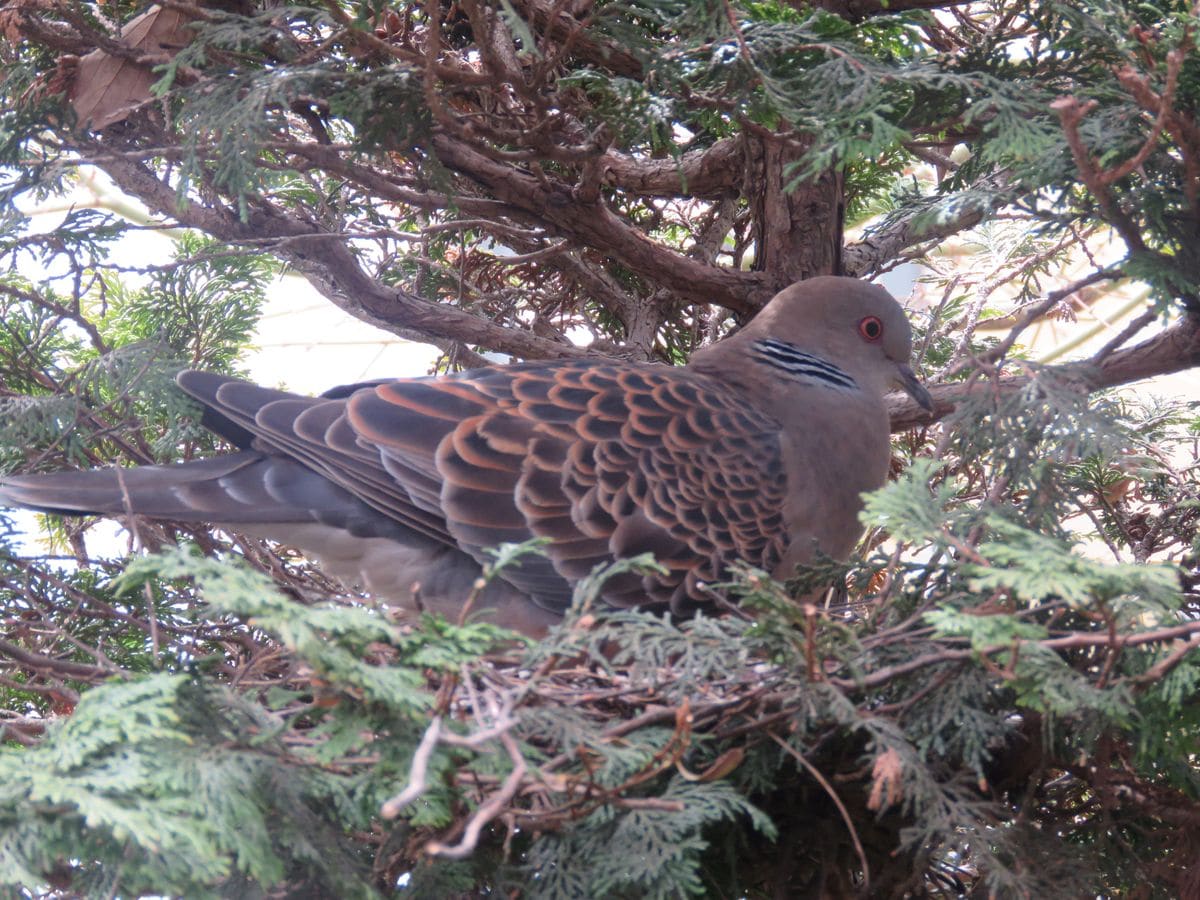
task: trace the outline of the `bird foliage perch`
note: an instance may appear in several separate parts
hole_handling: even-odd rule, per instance
[[[126,515],[205,523],[301,548],[346,582],[406,606],[457,615],[493,548],[543,538],[544,556],[529,556],[503,569],[474,602],[475,611],[500,624],[537,636],[564,613],[573,583],[605,563],[650,552],[661,568],[639,575],[629,572],[607,579],[601,600],[614,607],[658,607],[682,615],[718,599],[711,586],[726,579],[732,562],[745,562],[783,577],[818,553],[844,559],[859,537],[860,495],[883,484],[890,457],[885,391],[898,385],[931,412],[933,403],[910,369],[911,330],[899,305],[881,288],[852,279],[827,277],[802,282],[782,292],[740,332],[697,353],[685,368],[584,361],[530,363],[342,388],[318,398],[306,398],[196,371],[181,372],[178,385],[205,406],[202,422],[240,448],[237,453],[179,465],[0,479],[0,503],[60,513]]]

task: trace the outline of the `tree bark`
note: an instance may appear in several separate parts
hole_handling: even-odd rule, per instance
[[[757,249],[753,269],[769,274],[773,293],[794,282],[821,275],[840,274],[844,207],[843,178],[840,172],[828,171],[788,188],[795,177],[791,170],[808,149],[791,138],[757,135],[748,139],[752,147],[759,190],[755,198],[754,233]]]

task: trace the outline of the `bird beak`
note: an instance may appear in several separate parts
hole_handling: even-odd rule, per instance
[[[920,383],[912,369],[906,364],[897,364],[897,382],[912,399],[926,411],[932,413],[934,409],[933,399],[926,388]]]

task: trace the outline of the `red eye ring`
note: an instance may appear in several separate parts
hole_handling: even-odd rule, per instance
[[[858,330],[863,339],[871,343],[878,342],[882,337],[884,331],[882,322],[879,317],[873,315],[865,317],[858,322]]]

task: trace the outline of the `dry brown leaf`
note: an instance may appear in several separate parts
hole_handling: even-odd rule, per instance
[[[894,748],[890,748],[875,759],[872,772],[872,786],[867,802],[867,809],[878,813],[898,803],[902,795],[901,787],[902,783],[903,763],[899,754]]]
[[[47,3],[43,0],[8,0],[0,11],[0,35],[13,45],[17,45],[27,38],[36,39],[31,32],[35,34],[37,30],[27,27],[26,22],[38,22],[39,18],[45,16]]]
[[[152,97],[150,87],[160,78],[147,66],[113,56],[101,50],[95,50],[80,59],[72,99],[72,104],[81,127],[96,131],[124,119]],[[177,10],[153,6],[146,12],[132,20],[122,29],[121,40],[128,47],[150,54],[173,54],[190,40],[190,17]]]
[[[0,10],[0,36],[11,44],[17,44],[24,38],[24,33],[21,27],[21,14],[13,10]]]

